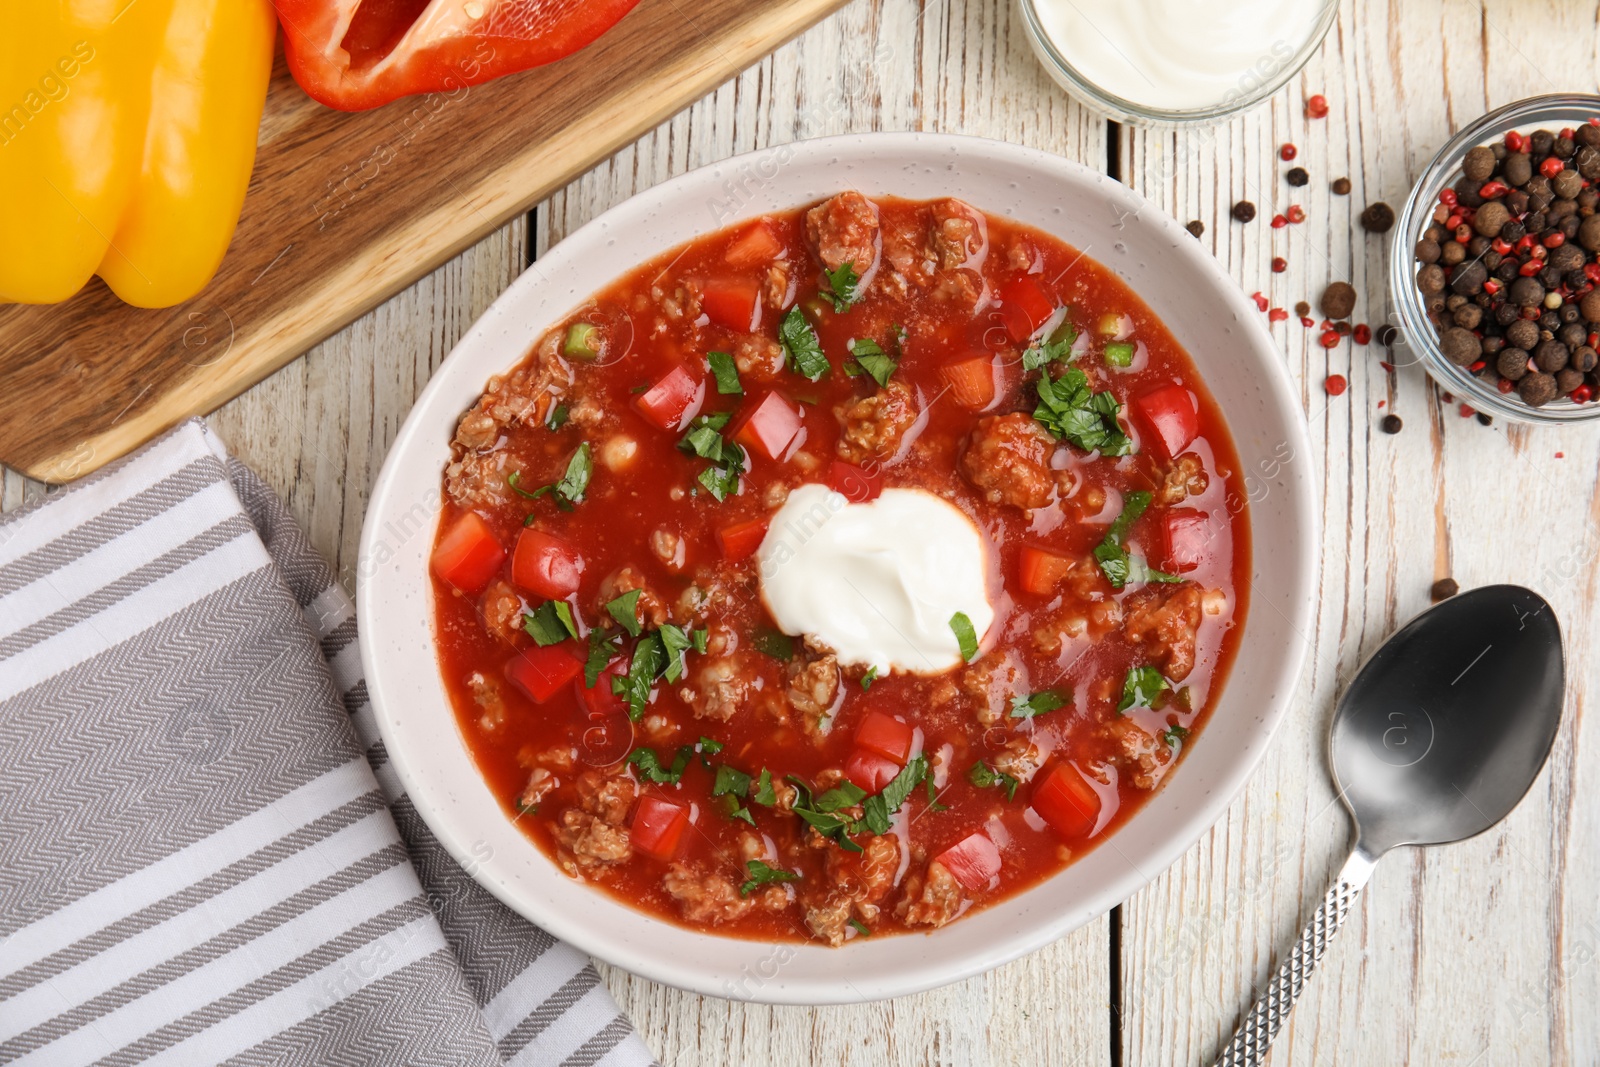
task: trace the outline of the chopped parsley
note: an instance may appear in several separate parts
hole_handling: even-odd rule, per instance
[[[698,746],[702,756],[707,755],[714,755],[720,753],[724,747],[722,743],[708,737],[700,736]]]
[[[816,332],[797,305],[785,315],[779,326],[779,339],[787,355],[788,363],[791,369],[812,381],[818,381],[831,370],[831,365],[821,348]]]
[[[635,766],[641,776],[656,784],[674,785],[679,782],[691,759],[695,754],[692,746],[682,746],[677,751],[670,766],[663,766],[653,749],[641,747],[634,750],[628,757],[628,762]]]
[[[923,782],[928,770],[926,758],[920,754],[908,762],[890,783],[881,792],[862,801],[863,815],[861,821],[870,832],[881,835],[889,831],[892,816],[899,811],[914,789]]]
[[[1107,579],[1114,588],[1119,589],[1130,583],[1176,583],[1184,580],[1179,576],[1165,573],[1150,567],[1143,557],[1131,555],[1126,548],[1127,533],[1149,506],[1152,498],[1150,492],[1139,490],[1125,493],[1121,512],[1093,553]]]
[[[949,624],[957,639],[961,657],[964,662],[970,663],[977,654],[978,643],[976,633],[968,616],[962,612],[957,612],[951,617]]]
[[[800,875],[780,868],[775,868],[759,860],[748,860],[745,865],[750,876],[740,887],[740,896],[745,897],[763,885],[800,881]]]
[[[1078,336],[1077,328],[1069,320],[1065,320],[1045,339],[1033,342],[1022,354],[1022,365],[1024,372],[1038,370],[1054,362],[1070,362],[1073,357],[1072,348]]]
[[[638,603],[642,595],[643,589],[634,589],[620,595],[606,604],[606,611],[615,620],[632,636],[639,636],[642,629],[638,616]]]
[[[1125,678],[1122,696],[1117,706],[1118,713],[1134,708],[1152,708],[1158,696],[1168,688],[1168,682],[1156,668],[1145,666],[1130,669]]]
[[[878,671],[876,666],[872,666],[865,672],[860,680],[861,688],[865,691],[869,691],[873,683],[878,677]]]
[[[535,500],[550,494],[559,508],[568,511],[583,500],[592,472],[591,447],[583,441],[570,459],[564,475],[558,482],[530,491],[520,485],[521,471],[515,471],[508,475],[507,482],[511,489],[526,499]]]
[[[613,694],[626,698],[630,720],[637,722],[642,718],[645,708],[649,701],[655,679],[662,672],[665,656],[662,640],[657,634],[651,633],[641,638],[635,645],[629,670],[626,676],[613,677],[612,682]]]
[[[559,430],[566,422],[569,416],[568,404],[560,403],[553,406],[546,418],[544,424],[546,428],[553,432]]]
[[[1048,713],[1067,706],[1071,703],[1072,695],[1071,691],[1043,690],[1025,697],[1018,693],[1011,700],[1010,718],[1030,718]]]
[[[1120,404],[1110,392],[1093,393],[1085,372],[1075,367],[1067,367],[1059,378],[1053,380],[1046,371],[1036,383],[1039,400],[1033,416],[1056,436],[1090,452],[1098,450],[1103,456],[1120,456],[1133,452],[1132,444],[1117,422]]]
[[[523,614],[523,628],[539,646],[549,646],[579,635],[571,605],[567,601],[554,600],[545,602],[533,612]]]
[[[707,352],[707,363],[715,381],[718,393],[724,395],[738,395],[744,393],[734,359],[730,353],[719,351]]]
[[[598,628],[591,630],[588,636],[589,648],[585,666],[585,686],[592,689],[612,658],[620,650],[621,638],[608,635]]]
[[[710,461],[710,465],[699,474],[698,482],[719,502],[738,493],[746,459],[741,447],[723,437],[721,432],[731,419],[730,413],[720,412],[696,417],[679,442],[679,449]]]
[[[830,303],[836,313],[845,313],[858,299],[857,288],[860,280],[855,270],[853,262],[843,264],[834,270],[824,270],[824,277],[827,287],[819,291],[819,296]]]
[[[977,788],[999,787],[1004,789],[1008,801],[1014,800],[1016,792],[1020,785],[1020,780],[1011,775],[995,770],[982,760],[973,765],[968,774],[968,781]]]
[[[1161,735],[1164,741],[1175,750],[1181,749],[1182,743],[1188,736],[1189,730],[1183,726],[1174,724],[1167,727]]]
[[[728,795],[740,797],[748,797],[752,780],[750,775],[728,765],[720,765],[716,772],[711,795],[715,797]]]
[[[860,339],[850,342],[850,350],[853,358],[845,363],[844,368],[847,374],[854,376],[864,373],[872,377],[880,387],[886,387],[899,365],[898,359],[887,352],[875,341],[868,339]]]
[[[657,632],[662,644],[666,662],[664,673],[666,680],[670,683],[678,681],[683,675],[686,669],[686,656],[688,649],[696,646],[691,631],[687,632],[677,625],[668,623],[661,626]]]
[[[924,781],[927,803],[927,812],[938,812],[948,810],[948,806],[940,803],[936,800],[939,794],[937,785],[933,776],[928,774]]]
[[[752,645],[759,652],[782,662],[790,662],[794,656],[794,641],[790,636],[770,627],[763,627],[755,632],[752,637]]]
[[[861,936],[865,937],[871,935],[871,930],[863,923],[859,920],[851,917],[847,922],[849,926],[857,932]]]
[[[770,771],[763,767],[756,781],[756,789],[749,795],[750,800],[765,807],[773,807],[776,803],[776,794],[773,785]]]

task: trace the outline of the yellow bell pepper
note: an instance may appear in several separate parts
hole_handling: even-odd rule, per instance
[[[193,297],[213,276],[232,237],[251,172],[272,60],[276,23],[270,0],[0,0],[7,29],[0,37],[0,302],[51,303],[71,297],[97,272],[122,300],[141,307],[166,307]]]

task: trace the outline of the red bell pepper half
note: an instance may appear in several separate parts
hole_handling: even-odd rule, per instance
[[[508,74],[553,62],[589,45],[628,13],[639,0],[413,0],[272,0],[284,30],[283,38],[289,69],[303,90],[321,103],[345,111],[368,110],[407,95],[454,91]]]

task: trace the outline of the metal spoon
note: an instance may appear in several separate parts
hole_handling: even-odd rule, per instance
[[[1335,784],[1355,823],[1355,843],[1332,888],[1217,1062],[1218,1067],[1253,1067],[1260,1062],[1381,855],[1399,845],[1421,846],[1461,841],[1487,830],[1511,812],[1544,766],[1558,728],[1564,696],[1564,661],[1559,623],[1547,602],[1526,588],[1499,584],[1462,593],[1418,615],[1385,642],[1363,666],[1340,700],[1330,728],[1329,750]]]

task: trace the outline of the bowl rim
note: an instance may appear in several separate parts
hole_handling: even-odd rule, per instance
[[[1517,422],[1542,425],[1563,425],[1600,418],[1600,403],[1577,404],[1562,397],[1537,409],[1490,387],[1444,357],[1415,281],[1418,266],[1413,249],[1431,218],[1438,194],[1452,183],[1469,148],[1492,143],[1537,116],[1540,125],[1569,111],[1587,116],[1600,116],[1600,94],[1557,93],[1527,98],[1496,108],[1460,129],[1436,152],[1413,185],[1398,220],[1389,255],[1389,299],[1397,317],[1399,333],[1394,348],[1413,348],[1426,372],[1434,381],[1478,410]]]
[[[1105,90],[1077,70],[1065,57],[1045,30],[1037,9],[1037,0],[1017,0],[1028,39],[1039,62],[1057,84],[1101,113],[1124,123],[1153,127],[1178,127],[1221,122],[1254,109],[1294,78],[1321,47],[1337,16],[1341,0],[1322,0],[1323,9],[1307,40],[1282,68],[1253,92],[1241,95],[1237,101],[1196,108],[1162,108],[1138,103]]]
[[[717,174],[750,172],[778,152],[787,160],[810,157],[833,163],[848,159],[954,169],[956,160],[981,154],[997,165],[1030,169],[1044,178],[1103,189],[1109,206],[1155,225],[1183,267],[1204,274],[1254,354],[1263,405],[1279,410],[1291,455],[1313,457],[1306,417],[1286,366],[1250,299],[1178,222],[1137,193],[1096,170],[1040,150],[991,139],[939,133],[884,132],[840,135],[776,145],[711,163],[634,194],[564,238],[508,287],[470,328],[433,374],[392,443],[367,505],[356,570],[360,652],[376,724],[387,745],[389,765],[439,842],[473,878],[512,909],[563,941],[645,978],[706,995],[777,1004],[813,1005],[860,1002],[917,993],[977,975],[1043,947],[1110,910],[1167,869],[1216,824],[1257,768],[1288,711],[1311,641],[1289,642],[1282,655],[1260,666],[1260,701],[1237,710],[1245,748],[1229,755],[1216,776],[1205,780],[1197,802],[1142,855],[1139,867],[1122,855],[1125,867],[1099,884],[1087,899],[1044,919],[1034,918],[984,948],[865,983],[865,992],[833,974],[831,978],[781,979],[751,992],[732,993],[724,976],[695,970],[697,960],[661,960],[605,934],[593,920],[572,919],[496,878],[465,828],[434,807],[437,798],[422,777],[419,754],[396,742],[395,728],[415,695],[391,683],[379,634],[396,624],[379,609],[374,553],[387,549],[385,525],[412,501],[396,497],[401,470],[416,447],[430,448],[424,455],[447,455],[448,432],[434,448],[426,440],[440,430],[439,397],[450,389],[451,364],[505,325],[501,311],[527,299],[534,288],[614,227],[632,225],[648,208],[716,188]],[[1285,627],[1303,637],[1313,626],[1320,559],[1320,528],[1310,476],[1300,467],[1265,481],[1287,494],[1286,519],[1304,534],[1293,544],[1273,547],[1299,585],[1282,593]],[[984,910],[1002,914],[1075,866]],[[1252,618],[1271,608],[1259,590],[1252,592]],[[834,954],[833,948],[783,943],[798,952]],[[555,877],[564,877],[529,840],[526,844]],[[437,488],[427,534],[437,529]],[[693,931],[694,936],[727,942],[739,940]],[[425,623],[432,641],[431,599]],[[618,908],[628,907],[597,894],[595,898]],[[670,925],[629,908],[659,927]],[[935,933],[968,925],[983,914]],[[1254,535],[1256,560],[1264,547]],[[1236,660],[1225,687],[1235,683]],[[448,412],[451,427],[459,407]],[[884,943],[912,940],[911,934]]]

